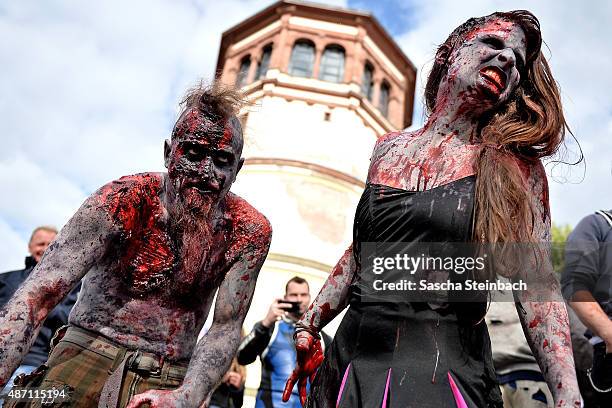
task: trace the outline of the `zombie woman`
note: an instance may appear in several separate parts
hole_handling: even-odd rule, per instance
[[[376,296],[362,267],[364,243],[401,242],[412,244],[427,242],[527,243],[535,244],[549,241],[550,221],[547,180],[540,160],[553,154],[563,141],[566,127],[557,87],[541,50],[540,22],[528,11],[513,11],[471,19],[457,28],[439,48],[424,92],[430,118],[420,131],[390,133],[377,141],[372,155],[367,182],[355,216],[353,243],[338,262],[315,301],[300,321],[295,336],[299,364],[287,383],[288,394],[296,382],[305,401],[307,378],[314,379],[307,405],[315,408],[355,407],[503,407],[494,371],[487,328],[482,318],[486,312],[486,296],[482,303],[436,302],[404,302]],[[524,296],[518,298],[517,310],[529,342],[558,407],[579,407],[581,402],[575,375],[565,304],[549,300],[562,299],[549,262],[538,270],[539,280],[547,282],[548,300],[542,303]],[[323,359],[318,339],[320,330],[348,306],[333,343]]]

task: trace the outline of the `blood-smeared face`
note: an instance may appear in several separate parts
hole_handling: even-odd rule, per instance
[[[220,120],[213,114],[204,114],[195,108],[185,112],[178,120],[173,132],[171,142],[166,141],[165,156],[165,163],[168,170],[168,175],[182,201],[190,210],[207,213],[211,206],[225,196],[234,181],[241,166],[242,134],[240,123],[235,117],[228,120]]]
[[[440,85],[440,91],[447,87],[446,92],[451,92],[458,96],[463,104],[472,105],[479,113],[502,104],[510,98],[519,84],[521,77],[525,75],[526,43],[526,37],[520,26],[506,20],[495,18],[467,33],[464,43],[450,55],[448,72]]]

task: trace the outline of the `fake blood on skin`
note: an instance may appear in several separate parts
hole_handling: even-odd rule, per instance
[[[134,176],[126,176],[104,187],[101,193],[103,203],[108,209],[109,213],[121,228],[122,253],[119,262],[121,270],[131,282],[136,293],[143,293],[152,288],[158,286],[166,280],[176,261],[174,244],[163,227],[162,218],[163,214],[159,197],[161,185],[161,177],[154,174],[143,174]]]
[[[469,41],[476,37],[477,34],[498,33],[507,34],[511,32],[515,26],[514,22],[502,19],[492,19],[487,22],[468,32],[465,36],[465,42]]]
[[[265,217],[243,199],[230,193],[228,201],[228,209],[232,217],[233,230],[232,231],[232,243],[225,256],[227,262],[231,262],[245,253],[252,253],[248,260],[247,258],[249,268],[252,268],[268,246],[272,231],[269,223]],[[241,279],[246,281],[249,279]]]
[[[352,244],[345,252],[342,261],[337,264],[332,271],[328,282],[335,288],[338,288],[339,283],[338,280],[340,278],[344,275],[346,269],[349,268],[349,261],[350,263],[349,257],[352,256]],[[343,282],[344,285],[349,284],[349,282]]]

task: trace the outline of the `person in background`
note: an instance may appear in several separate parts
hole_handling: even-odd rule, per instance
[[[296,322],[307,309],[311,299],[308,282],[303,278],[295,276],[286,283],[285,294],[282,299],[275,299],[270,306],[267,314],[263,320],[256,323],[252,331],[242,342],[238,349],[237,360],[239,364],[247,365],[255,361],[256,357],[260,356],[262,364],[261,380],[256,400],[255,408],[300,408],[300,403],[296,388],[294,389],[291,397],[286,404],[281,401],[286,379],[291,373],[295,367],[296,357],[296,350],[293,343]],[[322,332],[324,343],[331,344],[331,338]],[[295,302],[296,306],[299,302],[299,309],[292,309],[292,304],[287,302]]]
[[[492,301],[486,316],[486,320],[491,340],[493,362],[502,393],[504,408],[550,408],[554,406],[552,396],[523,332],[514,302]]]
[[[57,329],[67,323],[69,313],[76,301],[80,285],[73,289],[60,304],[55,307],[44,322],[38,335],[22,363],[13,373],[0,395],[7,394],[12,387],[14,379],[21,374],[29,374],[46,361],[50,350],[50,340]],[[32,233],[28,245],[29,256],[25,258],[25,268],[0,274],[0,308],[5,305],[18,288],[26,279],[34,267],[42,258],[45,251],[57,234],[57,229],[51,226],[38,226]],[[0,399],[1,408],[4,400]]]
[[[598,211],[582,219],[568,237],[565,249],[565,265],[562,275],[562,288],[564,296],[579,318],[589,330],[585,333],[593,347],[593,365],[587,374],[600,405],[607,407],[612,406],[612,211]]]

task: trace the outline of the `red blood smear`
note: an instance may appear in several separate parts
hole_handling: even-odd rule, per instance
[[[35,293],[30,292],[28,298],[26,300],[29,306],[31,321],[36,323],[42,321],[46,316],[65,295],[69,292],[70,288],[65,281],[56,281],[52,282],[48,282],[43,289]]]
[[[541,320],[539,317],[535,317],[529,324],[528,328],[534,328],[543,322]]]
[[[501,19],[492,19],[483,25],[476,28],[469,32],[465,36],[465,41],[468,41],[472,39],[478,34],[483,33],[483,34],[488,33],[509,33],[516,24],[513,22]]]
[[[320,321],[329,321],[333,314],[333,312],[329,302],[327,302],[322,305],[321,306],[319,311],[320,313]]]
[[[349,268],[348,264],[350,260],[350,254],[348,257],[347,254],[352,250],[352,246],[346,250],[344,255],[342,256],[343,261],[338,263],[334,268],[331,273],[331,275],[327,282],[329,282],[334,288],[338,288],[338,282],[336,278],[343,275],[346,269]]]
[[[187,131],[191,134],[195,133],[200,125],[202,124],[202,120],[200,112],[196,109],[192,109],[192,110],[188,112],[183,122]]]
[[[229,125],[229,121],[225,124],[223,135],[220,141],[219,140],[218,148],[226,148],[231,146],[234,137],[233,128]]]
[[[138,175],[124,177],[104,187],[101,192],[101,196],[111,215],[121,227],[122,233],[122,252],[119,261],[121,269],[131,281],[136,291],[144,291],[163,282],[167,273],[173,268],[175,261],[175,255],[172,242],[161,220],[162,216],[162,210],[160,201],[161,177],[155,174],[146,173]]]
[[[226,254],[226,261],[232,263],[237,259],[247,253],[251,254],[247,259],[249,268],[254,267],[256,262],[264,256],[269,244],[272,231],[270,224],[267,219],[247,202],[243,199],[233,194],[229,193],[227,197],[227,202],[232,221],[233,228],[232,233],[232,243]]]

